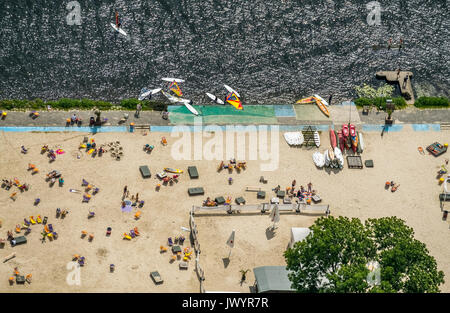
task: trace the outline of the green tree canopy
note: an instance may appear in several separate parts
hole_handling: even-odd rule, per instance
[[[388,217],[377,219],[369,219],[363,224],[359,219],[343,217],[318,218],[311,228],[312,232],[305,240],[296,243],[293,248],[286,250],[285,255],[289,277],[293,288],[300,292],[333,292],[344,293],[367,292],[401,292],[408,293],[439,292],[439,285],[444,283],[444,275],[442,271],[438,271],[436,262],[423,243],[415,239],[413,230],[405,224],[403,220],[393,217]],[[380,266],[372,273],[367,266],[373,262]],[[367,279],[374,276],[376,279]]]

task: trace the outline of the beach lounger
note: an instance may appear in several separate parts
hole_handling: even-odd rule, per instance
[[[132,238],[135,238],[136,236],[135,232],[133,231],[135,230],[130,230],[130,233],[129,233]]]
[[[243,197],[239,197],[235,199],[235,201],[238,205],[242,205],[245,204],[246,201],[245,200]]]
[[[173,242],[171,237],[169,237],[168,240],[168,244],[169,246],[173,246]]]
[[[289,197],[285,197],[284,199],[283,197],[283,204],[291,204],[292,202],[290,198]]]
[[[439,200],[442,201],[450,201],[450,194],[443,193],[439,195]]]
[[[220,196],[221,197],[217,197],[216,196],[215,201],[217,204],[218,205],[222,205],[226,202],[225,201],[224,197]]]
[[[151,173],[148,167],[149,166],[140,166],[139,169],[143,178],[149,178],[151,177]]]
[[[24,284],[25,282],[25,277],[21,275],[17,275],[16,278],[16,283],[19,284]]]
[[[281,190],[280,189],[277,193],[277,197],[282,198],[286,197],[285,196],[285,191]]]
[[[30,220],[31,224],[34,224],[32,225],[36,224],[36,221],[34,220],[34,216],[30,216]]]
[[[45,215],[42,223],[44,225],[48,224],[47,223],[48,217],[46,216]]]
[[[312,196],[312,199],[314,202],[315,203],[321,202],[321,199],[319,195],[316,195]]]
[[[371,168],[375,167],[374,166],[373,160],[366,160],[364,163],[366,167]]]
[[[24,236],[18,236],[20,237],[16,237],[12,240],[11,241],[11,245],[14,246],[27,243],[27,238]]]
[[[150,275],[153,280],[155,284],[159,284],[163,283],[163,280],[160,275],[159,272],[155,271],[153,272],[151,272]]]
[[[161,245],[160,247],[160,251],[161,253],[166,252],[167,252],[168,249],[166,249],[168,248]]]
[[[126,233],[123,234],[124,238],[123,236],[124,239],[131,240],[132,239],[130,235]]]
[[[182,269],[186,269],[187,271],[188,267],[188,262],[184,261],[183,261],[179,263],[179,268]]]
[[[134,219],[139,219],[141,214],[141,211],[137,211],[134,216],[136,218]]]
[[[200,195],[204,195],[204,191],[203,187],[197,187],[193,188],[189,188],[188,191],[189,196]]]
[[[181,253],[182,251],[181,247],[177,245],[173,246],[172,247],[172,252],[175,254]]]
[[[262,199],[264,199],[266,195],[265,191],[258,191],[257,194],[257,198]]]
[[[135,232],[136,236],[139,236],[140,234],[137,227],[136,227],[132,230]]]
[[[37,222],[37,223],[41,224],[42,222],[41,216],[39,215],[38,215],[36,220]]]
[[[191,179],[198,179],[199,177],[198,171],[196,167],[197,166],[189,166],[188,168],[188,172]]]
[[[50,232],[53,232],[54,231],[53,228],[52,224],[48,224],[48,228]]]

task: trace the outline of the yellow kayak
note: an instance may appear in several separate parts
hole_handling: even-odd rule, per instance
[[[183,170],[170,168],[164,168],[164,171],[172,173],[183,173]]]
[[[315,98],[316,97],[306,97],[308,98],[304,98],[297,101],[296,103],[300,104],[304,104],[313,103],[316,101]]]
[[[315,101],[320,110],[328,117],[330,116],[330,114],[327,108],[323,102],[316,98],[315,97]]]

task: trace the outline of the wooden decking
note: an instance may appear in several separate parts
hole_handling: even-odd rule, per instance
[[[407,100],[406,101],[407,104],[414,104],[415,98],[414,100],[414,95],[412,87],[411,78],[413,75],[413,73],[409,71],[400,71],[400,73],[397,71],[380,71],[376,73],[377,78],[384,78],[388,82],[395,82],[399,84],[402,95],[406,96]]]

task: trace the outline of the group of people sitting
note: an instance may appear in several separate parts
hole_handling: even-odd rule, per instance
[[[74,113],[71,117],[66,120],[67,124],[74,125],[72,124],[77,124],[79,126],[81,125],[82,121],[83,120]]]
[[[227,169],[230,171],[232,171],[234,167],[237,170],[246,169],[246,162],[237,162],[234,158],[230,160],[228,164],[226,164],[222,161],[219,166],[218,169],[219,173],[222,169]]]
[[[2,179],[2,183],[1,187],[7,189],[5,190],[10,190],[13,185],[17,186],[20,191],[27,191],[30,187],[30,185],[25,183],[20,183],[17,178],[14,178],[14,180]]]
[[[210,207],[219,205],[218,204],[218,203],[210,198],[211,197],[207,197],[207,199],[203,202],[203,206]],[[231,201],[232,201],[231,197],[227,197],[224,204],[222,205],[231,205]]]
[[[316,191],[312,189],[312,184],[311,182],[307,184],[307,189],[304,188],[304,186],[300,186],[300,187],[296,192],[296,180],[293,180],[291,186],[286,188],[286,193],[287,195],[292,197],[296,197],[301,201],[306,200],[310,200],[312,196],[316,195]],[[277,192],[282,189],[281,188],[279,184],[277,187],[273,189],[277,194]]]

